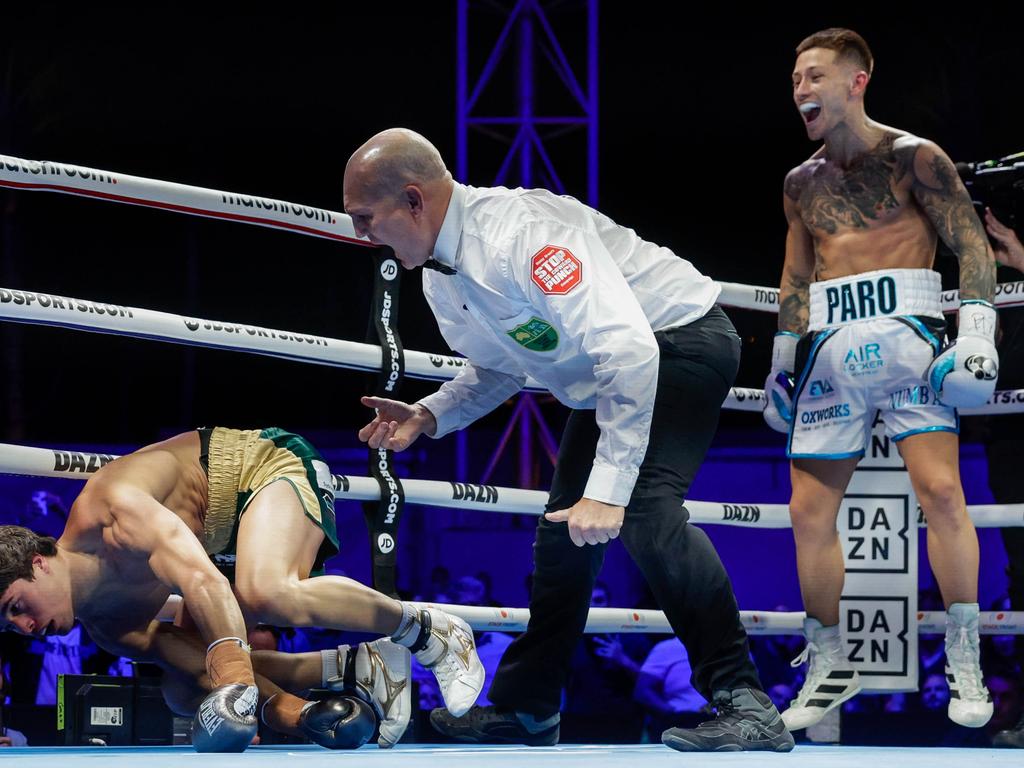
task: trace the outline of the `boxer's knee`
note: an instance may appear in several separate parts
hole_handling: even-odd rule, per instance
[[[968,520],[963,492],[957,479],[938,473],[934,473],[922,478],[918,478],[914,484],[919,503],[930,524],[962,524]]]
[[[790,504],[790,512],[791,522],[794,538],[800,543],[827,543],[835,540],[838,536],[836,513],[831,507],[808,499],[798,499],[795,494]]]
[[[257,576],[236,580],[235,591],[239,604],[249,621],[275,626],[305,626],[297,611],[300,605],[291,583],[262,579]]]

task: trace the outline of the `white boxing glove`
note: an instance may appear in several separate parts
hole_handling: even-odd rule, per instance
[[[983,405],[992,397],[996,384],[999,361],[994,341],[996,324],[996,310],[989,302],[981,300],[964,300],[959,309],[959,327],[957,339],[945,347],[929,366],[925,375],[925,380],[941,404],[957,408],[969,408]]]
[[[777,431],[788,434],[792,421],[792,400],[794,389],[794,378],[796,351],[800,336],[790,331],[780,331],[775,336],[774,340],[771,370],[764,385],[765,395],[764,419],[769,426]]]

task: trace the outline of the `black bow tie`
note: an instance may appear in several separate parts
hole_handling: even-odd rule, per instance
[[[453,275],[458,274],[456,270],[441,263],[435,259],[432,258],[427,260],[423,265],[424,268],[434,270],[444,275]]]

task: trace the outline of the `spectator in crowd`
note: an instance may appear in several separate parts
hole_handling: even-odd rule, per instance
[[[96,654],[96,648],[81,625],[77,621],[68,633],[61,635],[49,635],[32,641],[30,652],[41,656],[41,666],[36,689],[35,704],[52,706],[56,704],[58,677],[63,674],[83,674],[83,658]]]
[[[487,697],[491,682],[506,648],[511,644],[513,638],[508,633],[489,631],[487,632],[475,633],[477,645],[477,652],[485,670],[485,680],[482,692],[476,701],[478,705],[485,706],[491,703]],[[483,606],[492,605],[489,596],[489,574],[487,583],[478,576],[463,576],[452,585],[452,597],[455,604],[473,606]]]
[[[27,746],[27,740],[24,734],[20,731],[6,727],[5,706],[7,695],[7,683],[3,672],[5,659],[0,656],[0,747],[16,747]]]
[[[940,712],[945,713],[950,697],[950,690],[945,675],[937,673],[932,673],[925,677],[920,690],[920,701],[923,709],[930,712]]]
[[[691,681],[692,671],[686,650],[678,638],[674,637],[658,643],[653,647],[639,670],[634,695],[636,700],[645,710],[645,729],[650,741],[658,742],[661,732],[673,726],[692,727],[706,717],[702,713],[707,703],[706,699],[695,689]]]
[[[780,683],[787,685],[794,685],[797,692],[803,682],[802,666],[798,680],[793,680],[792,660],[800,655],[803,645],[802,636],[794,634],[780,634],[776,635],[750,635],[749,640],[751,653],[763,684],[768,688]],[[777,612],[787,613],[792,610],[786,605],[781,604],[772,609]],[[780,712],[789,707],[790,703],[788,699]]]
[[[1014,728],[1021,716],[1021,700],[1019,684],[1017,679],[998,674],[988,673],[985,681],[993,700],[994,711],[992,719],[986,728],[987,732],[994,737],[1000,733]]]
[[[562,740],[597,741],[608,743],[626,743],[638,741],[642,732],[643,712],[633,695],[641,664],[651,648],[649,636],[642,634],[586,634],[574,651],[561,722]],[[609,607],[611,600],[611,593],[607,584],[599,579],[592,588],[591,607]]]

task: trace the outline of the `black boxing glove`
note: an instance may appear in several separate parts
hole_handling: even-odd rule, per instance
[[[243,752],[252,741],[257,732],[256,708],[258,699],[258,690],[256,686],[235,683],[218,687],[202,701],[192,723],[192,743],[197,752]]]
[[[353,696],[342,696],[311,703],[304,708],[299,719],[299,726],[303,734],[316,743],[330,749],[357,749],[371,738],[377,726],[377,719],[372,707],[362,700]]]

